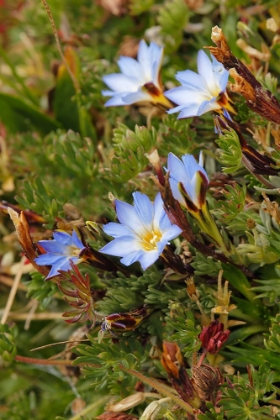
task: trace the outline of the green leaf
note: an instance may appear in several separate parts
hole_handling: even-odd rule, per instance
[[[32,105],[15,96],[0,92],[0,120],[12,133],[32,131],[38,132],[44,135],[56,130],[60,127],[60,123],[48,116]]]
[[[216,140],[216,142],[219,146],[221,150],[219,152],[219,156],[218,160],[223,166],[223,172],[230,174],[234,173],[241,167],[242,161],[242,152],[238,135],[233,129],[225,130],[223,135],[220,135],[219,139]]]

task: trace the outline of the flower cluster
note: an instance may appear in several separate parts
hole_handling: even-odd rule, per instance
[[[229,118],[228,111],[235,112],[230,103],[226,90],[228,81],[229,73],[215,57],[211,55],[211,61],[203,50],[199,51],[197,59],[198,74],[190,70],[181,71],[177,73],[176,79],[183,85],[172,89],[163,94],[163,88],[160,79],[160,70],[163,54],[163,48],[152,42],[149,48],[143,40],[139,43],[138,57],[138,61],[130,57],[120,57],[118,64],[122,73],[106,75],[102,79],[111,90],[106,90],[102,92],[104,96],[113,96],[106,102],[105,106],[110,106],[129,105],[143,101],[147,101],[153,104],[160,104],[169,109],[168,114],[180,112],[178,118],[188,118],[194,116],[200,116],[206,112],[213,111],[221,113],[226,112]],[[171,101],[178,106],[172,107]]]

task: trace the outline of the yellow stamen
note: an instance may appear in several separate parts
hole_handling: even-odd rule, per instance
[[[147,232],[143,238],[142,239],[142,243],[143,247],[146,251],[150,251],[158,249],[157,248],[157,244],[161,239],[161,233],[157,231],[150,231],[152,232]]]

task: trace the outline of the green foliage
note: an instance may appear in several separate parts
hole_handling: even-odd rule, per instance
[[[41,110],[26,102],[20,98],[6,93],[0,92],[0,106],[1,110],[0,115],[1,122],[4,123],[11,133],[34,131],[39,132],[43,135],[47,134],[52,131],[58,129],[61,124],[50,117],[42,113]]]
[[[206,406],[208,410],[205,414],[200,414],[197,416],[198,420],[224,420],[224,411],[222,406],[219,413],[217,413],[217,412],[211,403],[207,402],[209,403],[206,403]]]
[[[112,160],[111,169],[111,177],[114,181],[119,183],[126,182],[138,175],[149,163],[145,153],[148,153],[152,149],[156,142],[157,138],[157,134],[154,128],[150,130],[145,127],[135,127],[135,131],[130,130],[123,124],[114,130],[114,134],[113,139],[115,151],[115,155]]]
[[[113,395],[119,395],[123,397],[129,395],[130,389],[134,387],[137,379],[121,370],[121,366],[131,369],[138,370],[141,364],[145,362],[147,357],[147,354],[143,352],[143,348],[140,342],[136,340],[122,343],[114,344],[107,340],[97,344],[95,337],[89,336],[91,342],[91,346],[79,345],[76,349],[80,356],[76,359],[75,364],[80,363],[84,363],[85,367],[83,371],[87,378],[89,378],[94,385],[96,390],[104,390],[104,388],[109,389]]]
[[[280,350],[280,314],[277,314],[275,318],[272,321],[271,327],[270,329],[270,333],[268,337],[264,342],[266,349],[272,352],[279,354]]]
[[[216,141],[221,150],[219,152],[219,161],[223,166],[223,172],[230,174],[234,173],[240,168],[242,160],[242,153],[238,136],[236,132],[232,129],[228,130],[230,131],[225,130],[225,134],[221,135]]]
[[[6,420],[68,418],[95,418],[105,411],[110,398],[133,397],[139,389],[145,396],[145,402],[129,409],[126,415],[141,419],[186,420],[186,412],[171,400],[178,392],[182,376],[174,378],[161,363],[163,341],[176,343],[182,352],[183,361],[177,351],[170,359],[173,375],[180,366],[202,361],[204,356],[198,336],[204,326],[209,324],[213,307],[216,319],[227,320],[231,332],[219,355],[206,355],[203,365],[220,366],[223,385],[217,385],[217,403],[206,401],[206,411],[192,416],[200,420],[260,420],[273,417],[272,411],[277,405],[279,380],[280,322],[279,314],[280,274],[279,175],[264,175],[266,183],[253,171],[246,175],[242,163],[242,153],[237,133],[231,129],[219,137],[213,130],[213,113],[181,120],[162,109],[138,105],[105,108],[103,76],[118,72],[117,60],[120,55],[136,57],[139,40],[154,41],[165,48],[161,76],[165,91],[178,85],[175,76],[178,71],[197,70],[197,50],[211,44],[211,28],[218,25],[223,31],[233,54],[244,62],[263,86],[279,98],[278,88],[280,51],[276,33],[268,28],[273,19],[279,27],[279,7],[276,1],[261,1],[262,14],[250,13],[257,4],[243,0],[227,1],[146,0],[138,1],[47,0],[54,19],[64,56],[75,78],[70,77],[55,42],[49,17],[43,6],[34,0],[26,2],[4,0],[1,10],[1,46],[0,127],[1,199],[10,202],[1,204],[0,231],[3,243],[1,247],[0,300],[3,309],[18,271],[19,245],[6,209],[17,200],[27,217],[31,237],[34,242],[50,238],[54,229],[62,225],[69,232],[77,225],[85,241],[97,252],[108,239],[102,229],[103,224],[117,219],[112,196],[132,203],[131,192],[140,191],[153,199],[159,189],[151,175],[156,173],[146,155],[157,148],[161,167],[165,168],[167,155],[171,152],[179,157],[188,153],[197,157],[202,150],[209,181],[207,201],[226,247],[218,249],[188,215],[190,227],[170,245],[172,262],[160,259],[143,273],[138,262],[127,267],[119,264],[119,257],[103,257],[108,264],[98,268],[80,263],[81,273],[88,272],[87,282],[73,280],[81,294],[79,299],[67,276],[64,292],[75,308],[76,313],[67,312],[69,317],[89,311],[82,319],[96,320],[96,325],[84,324],[81,329],[65,323],[59,316],[69,310],[54,280],[45,282],[41,274],[28,272],[30,265],[23,266],[23,282],[16,292],[8,319],[18,323],[17,328],[5,325],[0,326],[0,342],[2,362],[0,393],[1,404],[0,417]],[[260,154],[270,156],[280,168],[279,138],[276,126],[247,107],[246,98],[227,89],[236,113],[232,115],[233,124],[238,123],[245,141]],[[121,319],[124,311],[131,324],[124,330],[98,332],[105,318]],[[217,279],[221,269],[231,292],[230,303],[217,294]],[[46,359],[41,364],[16,362],[10,366],[17,352],[19,356]],[[70,350],[89,332],[89,343],[77,346],[79,355],[74,367],[69,366],[75,356]],[[158,399],[152,384],[160,384],[171,397]],[[191,272],[194,276],[196,295],[191,294],[185,285]],[[189,270],[176,272],[176,258],[180,258]],[[133,323],[133,316],[139,310],[145,314],[139,323]],[[267,50],[271,57],[264,61],[256,59],[254,54],[263,54]],[[226,379],[226,368],[239,371]],[[45,218],[43,225],[28,209]],[[203,381],[208,392],[212,379]],[[87,306],[82,306],[85,285]],[[84,409],[74,412],[77,401]],[[121,271],[105,271],[111,265]],[[172,204],[167,196],[166,209]],[[248,46],[240,48],[240,39]]]
[[[206,275],[213,276],[217,276],[222,267],[220,261],[216,261],[211,257],[206,256],[202,253],[196,252],[192,266],[195,270],[195,275],[200,276]]]
[[[195,321],[193,313],[182,305],[175,302],[170,302],[170,311],[166,318],[166,340],[175,342],[182,347],[182,350],[186,358],[187,357],[191,357],[192,354],[200,349],[201,343],[198,338],[200,331],[195,325]]]
[[[5,364],[9,364],[13,361],[15,356],[16,356],[17,350],[15,343],[15,339],[17,334],[17,329],[15,326],[11,326],[0,324],[0,361],[1,365]]]
[[[246,191],[246,187],[244,184],[241,186],[236,184],[233,186],[227,185],[224,191],[224,199],[218,201],[216,207],[213,212],[218,219],[223,225],[229,223],[235,219],[241,211],[243,211],[245,205]]]
[[[160,8],[159,12],[158,21],[161,27],[161,29],[164,40],[165,47],[167,52],[173,52],[177,50],[181,43],[183,35],[183,31],[188,22],[190,15],[188,8],[186,4],[183,0],[165,0],[163,7]]]
[[[58,292],[57,285],[51,281],[46,281],[44,276],[38,272],[33,272],[31,275],[31,280],[26,283],[28,290],[28,295],[30,298],[38,300],[43,308],[45,308],[49,305],[54,294]]]
[[[132,0],[129,5],[129,10],[131,14],[131,15],[136,16],[149,11],[154,4],[155,2],[155,0],[144,0],[140,2],[137,0]]]
[[[270,409],[265,405],[260,405],[261,401],[265,403],[275,398],[274,392],[267,397],[266,394],[276,389],[273,385],[274,375],[269,369],[268,363],[261,366],[257,372],[251,364],[248,369],[249,381],[240,376],[234,378],[234,387],[224,387],[223,392],[223,396],[220,403],[224,410],[227,419],[235,419],[244,420],[265,418],[265,415],[270,415]]]

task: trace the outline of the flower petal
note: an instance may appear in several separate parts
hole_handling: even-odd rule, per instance
[[[198,73],[202,76],[210,91],[214,96],[218,95],[220,90],[219,87],[218,81],[214,74],[213,69],[212,63],[210,59],[207,55],[202,49],[198,53],[197,61]]]
[[[174,238],[178,237],[182,232],[182,229],[177,226],[178,225],[172,224],[169,229],[166,230],[162,236],[161,241],[161,242],[165,242],[166,245],[170,240],[176,239]]]
[[[123,75],[128,76],[129,79],[134,79],[137,84],[137,85],[141,85],[145,83],[145,80],[143,72],[141,66],[138,61],[130,57],[122,56],[121,56],[118,61],[118,65]]]
[[[111,222],[103,226],[103,230],[106,234],[111,236],[115,238],[117,238],[125,236],[131,236],[135,237],[135,234],[126,226],[122,224],[118,223]]]
[[[42,265],[42,266],[46,265],[50,265],[57,264],[57,261],[67,258],[63,255],[54,253],[49,253],[40,255],[36,258],[33,260],[35,261],[37,265]]]
[[[126,236],[119,238],[115,239],[107,244],[101,249],[98,251],[109,255],[123,257],[128,255],[133,252],[142,250],[142,248],[141,241],[139,241],[135,239],[132,240],[131,236]]]
[[[118,200],[115,201],[116,206],[116,210],[118,219],[121,223],[125,225],[132,231],[141,236],[143,236],[140,234],[145,234],[145,230],[143,224],[143,222],[138,215],[134,207],[131,205],[122,201]]]
[[[138,85],[135,79],[129,77],[125,75],[118,73],[113,73],[115,74],[104,75],[102,79],[109,88],[116,92],[133,92],[137,91],[139,86]]]
[[[127,255],[120,260],[121,263],[127,266],[128,266],[134,263],[139,260],[144,252],[143,250],[139,251],[135,251]]]
[[[170,177],[173,179],[177,180],[178,182],[187,178],[188,178],[188,173],[184,164],[180,159],[171,152],[168,155],[167,165],[167,169],[170,173]]]
[[[53,236],[54,240],[66,246],[70,246],[74,243],[73,242],[72,236],[67,233],[66,232],[57,230],[53,232]]]
[[[139,192],[135,192],[131,195],[133,195],[134,201],[134,206],[137,213],[139,217],[147,226],[151,228],[154,215],[154,206],[146,195]]]
[[[162,200],[161,195],[162,194],[158,193],[155,198],[154,203],[154,215],[153,226],[153,230],[162,231],[163,231],[168,228],[171,224],[166,213],[164,209],[164,204]]]
[[[188,88],[188,90],[205,90],[207,93],[208,89],[207,86],[202,76],[190,70],[184,70],[186,71],[181,71],[176,73],[176,78],[183,86]]]
[[[47,251],[47,253],[55,253],[62,254],[67,250],[67,246],[55,240],[43,240],[38,242],[40,246],[42,246],[45,251]]]
[[[130,105],[137,102],[149,101],[147,102],[153,101],[153,97],[147,92],[143,90],[139,90],[139,91],[131,93],[128,93],[122,96],[122,99],[125,105]]]
[[[107,101],[107,102],[103,105],[107,107],[110,106],[122,106],[126,105],[123,100],[122,97],[123,93],[116,94],[113,92],[112,91],[113,97]]]
[[[155,250],[156,251],[151,251],[144,253],[140,256],[139,261],[141,266],[144,271],[149,267],[156,262],[159,257],[160,254]]]

